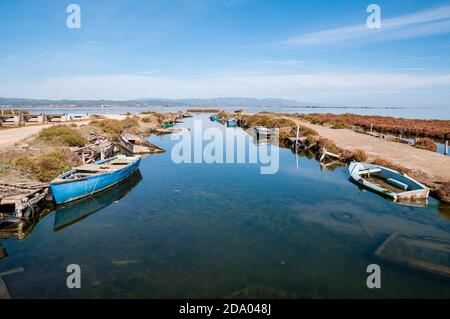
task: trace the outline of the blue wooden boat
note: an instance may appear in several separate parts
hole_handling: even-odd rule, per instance
[[[220,120],[220,116],[218,115],[211,115],[210,118],[211,121],[214,122],[219,122]]]
[[[227,127],[236,127],[238,122],[238,120],[233,118],[232,119],[228,119],[227,122]]]
[[[354,162],[349,165],[349,170],[351,181],[364,188],[380,195],[390,198],[395,201],[400,200],[426,199],[429,195],[430,190],[424,185],[405,174],[382,166],[366,163]]]
[[[74,168],[71,170],[62,174],[51,181],[50,185],[55,201],[58,205],[70,202],[90,196],[97,192],[104,190],[115,185],[129,176],[139,168],[141,157],[127,157],[123,155],[119,155],[106,160],[98,161],[94,164],[88,164]]]

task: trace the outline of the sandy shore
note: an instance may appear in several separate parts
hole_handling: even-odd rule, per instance
[[[409,145],[385,140],[356,132],[348,129],[334,129],[301,121],[299,124],[313,129],[322,136],[335,142],[337,146],[350,151],[357,149],[361,149],[367,152],[370,159],[378,157],[385,159],[399,165],[410,169],[417,172],[422,172],[435,181],[446,182],[450,182],[450,157],[437,153],[416,148]]]
[[[49,124],[51,125],[29,126],[16,128],[12,128],[4,129],[0,130],[0,147],[4,148],[5,147],[11,147],[18,143],[19,143],[28,139],[34,135],[39,133],[42,129],[59,124]],[[125,118],[127,116],[119,115],[105,115],[106,118],[111,119],[115,119],[120,120]],[[88,124],[90,121],[86,121],[68,122],[63,124],[69,124],[74,123],[79,126],[81,125]]]

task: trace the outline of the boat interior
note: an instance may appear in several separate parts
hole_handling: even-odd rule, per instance
[[[123,169],[136,160],[136,158],[132,157],[128,157],[120,155],[110,159],[98,161],[94,164],[87,164],[80,166],[76,167],[60,176],[56,179],[63,180],[70,180],[79,179],[91,176],[102,174],[109,173]]]
[[[385,169],[377,168],[369,168],[371,169],[361,170],[358,173],[368,181],[381,187],[391,192],[400,193],[408,191],[417,190],[422,189],[421,185],[418,184],[406,176]]]
[[[129,142],[134,145],[142,145],[142,141],[141,138],[133,134],[129,133],[126,133],[122,136]]]

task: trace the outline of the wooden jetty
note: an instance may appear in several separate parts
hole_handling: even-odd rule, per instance
[[[34,125],[42,125],[56,123],[63,123],[81,121],[85,121],[89,120],[89,114],[80,114],[70,115],[66,113],[58,114],[46,114],[42,113],[38,114],[32,114],[25,112],[17,111],[19,112],[4,112],[4,110],[1,110],[0,115],[0,126],[5,127],[16,127]]]
[[[66,113],[62,113],[64,114],[47,114],[46,117],[48,123],[62,123],[70,121],[70,116]]]
[[[0,116],[0,123],[2,127],[19,127],[21,123],[21,118],[22,118],[20,114],[19,115],[9,114],[3,114],[1,115]]]
[[[35,182],[24,182],[20,183],[0,183],[0,218],[7,216],[12,216],[25,219],[33,217],[37,210],[38,205],[43,201],[44,201],[48,194],[48,184]]]
[[[23,123],[25,126],[32,125],[42,125],[46,123],[46,116],[42,113],[40,114],[25,114],[22,116],[23,122]]]

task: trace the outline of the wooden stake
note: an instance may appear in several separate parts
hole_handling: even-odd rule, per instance
[[[448,148],[449,142],[447,139],[445,142],[444,154],[447,155],[448,155]]]

